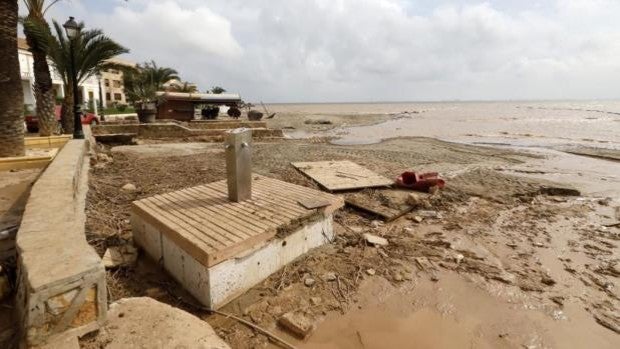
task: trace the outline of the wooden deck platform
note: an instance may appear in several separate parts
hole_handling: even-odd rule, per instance
[[[210,267],[253,248],[274,237],[279,230],[309,218],[317,214],[329,214],[344,205],[343,199],[337,196],[274,179],[254,174],[252,188],[252,200],[237,202],[228,201],[226,180],[155,196],[133,202],[133,213],[158,229],[181,248],[204,266]],[[330,201],[328,206],[310,209],[305,208],[300,202],[305,202],[310,199]]]
[[[324,188],[330,191],[336,191],[375,187],[386,187],[392,185],[393,181],[361,166],[350,161],[322,161],[318,162],[300,162],[292,163],[293,166],[318,183]]]

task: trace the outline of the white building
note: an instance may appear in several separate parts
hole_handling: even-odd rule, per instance
[[[20,66],[20,70],[25,107],[34,112],[36,104],[34,90],[34,75],[33,58],[32,54],[29,50],[29,46],[24,38],[18,38],[18,53]],[[87,79],[78,86],[82,95],[82,107],[87,108],[91,100],[96,114],[99,101],[99,84],[97,78],[93,76]],[[53,85],[56,95],[59,99],[64,97],[64,86],[61,78],[58,72],[52,63],[48,62],[50,67]]]

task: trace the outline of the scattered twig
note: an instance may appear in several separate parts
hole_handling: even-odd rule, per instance
[[[290,349],[296,349],[296,347],[281,338],[266,330],[246,320],[236,316],[235,315],[204,307],[198,306],[198,308],[208,312],[217,314],[223,316],[227,318],[231,318],[238,321],[255,330],[267,336],[278,343],[280,343],[284,347]]]

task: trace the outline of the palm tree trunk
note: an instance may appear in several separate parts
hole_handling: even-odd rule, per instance
[[[36,103],[36,112],[38,120],[40,136],[50,136],[55,129],[56,120],[54,111],[55,101],[55,97],[51,75],[46,52],[40,48],[36,41],[29,32],[28,30],[24,30],[33,56],[35,83],[34,88]]]
[[[23,96],[20,74],[17,45],[17,32],[18,10],[17,0],[1,0],[0,6],[0,53],[0,101],[0,157],[15,156],[20,156],[25,154],[24,139]]]
[[[73,89],[70,84],[65,84],[65,96],[62,103],[62,107],[61,122],[64,134],[72,134],[74,126],[73,103]]]

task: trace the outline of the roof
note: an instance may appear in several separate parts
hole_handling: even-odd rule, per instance
[[[112,59],[107,59],[106,62],[115,64],[133,67],[137,66],[136,65],[136,63],[122,59],[116,58],[110,58]]]
[[[168,92],[157,92],[157,96],[163,97],[165,100],[171,100],[197,102],[220,103],[224,104],[227,103],[237,103],[241,101],[240,94],[217,94],[195,93]]]
[[[26,39],[24,38],[18,37],[17,40],[18,49],[26,50],[30,50],[30,46],[28,44]]]

